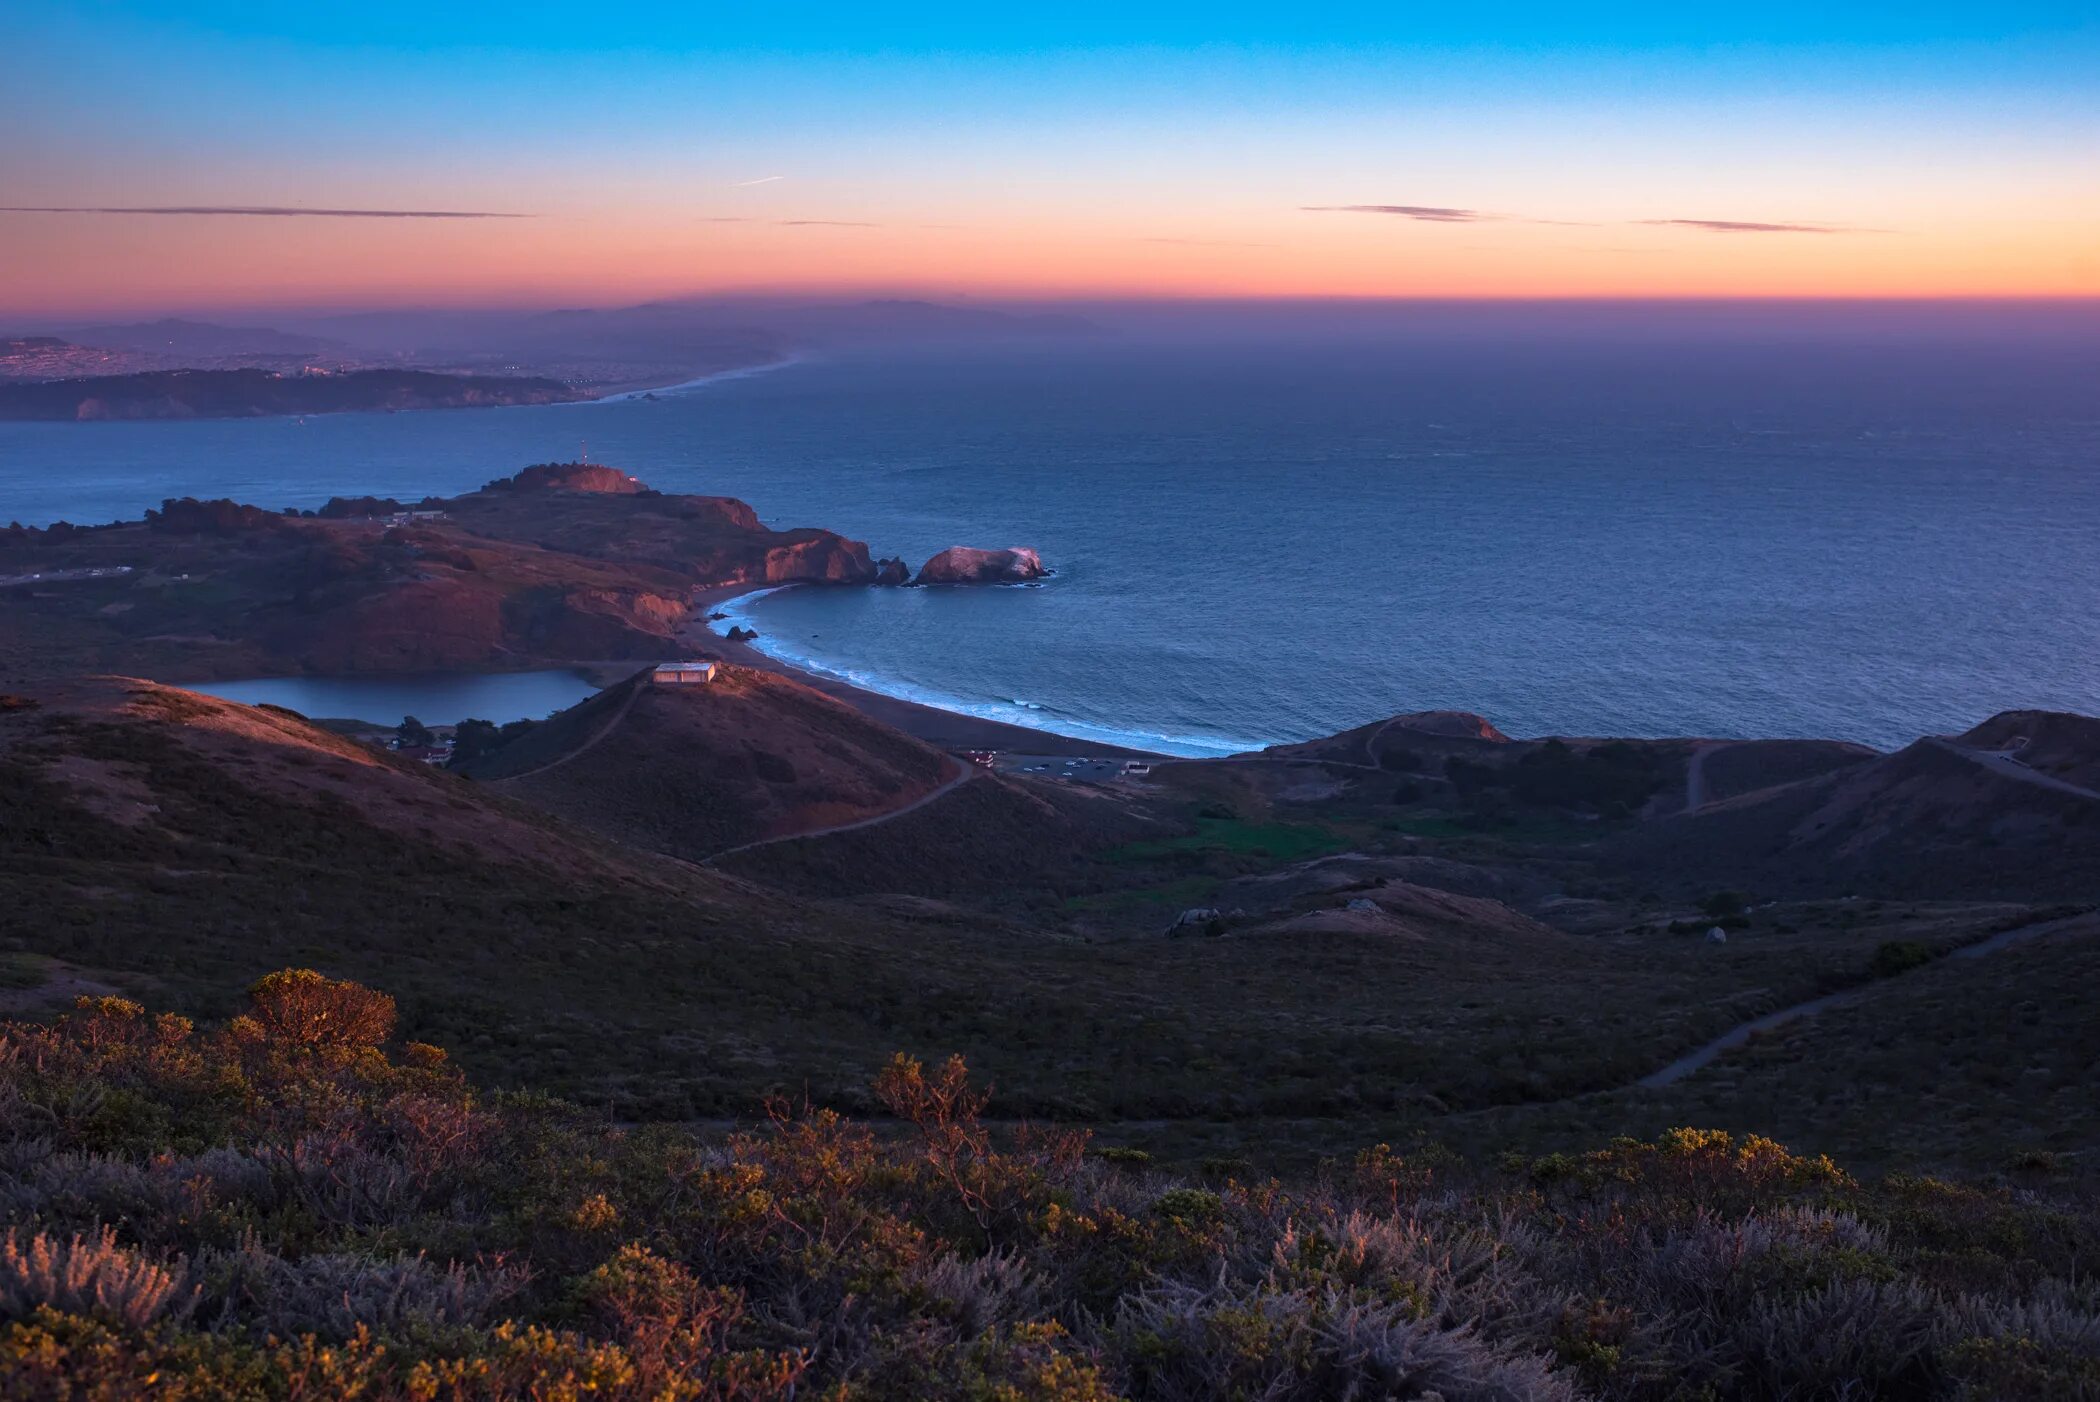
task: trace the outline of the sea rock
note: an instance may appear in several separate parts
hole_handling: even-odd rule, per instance
[[[755,630],[743,628],[734,624],[725,636],[728,641],[735,642],[748,642],[754,640],[759,636]]]
[[[882,586],[901,586],[910,583],[910,569],[901,558],[890,557],[876,561],[876,573],[872,583]]]
[[[956,546],[942,551],[927,561],[918,574],[916,582],[920,584],[986,583],[1024,582],[1046,576],[1049,572],[1034,549],[1021,547],[993,550]]]

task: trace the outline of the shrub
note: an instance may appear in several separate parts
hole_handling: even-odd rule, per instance
[[[1874,976],[1880,978],[1893,977],[1933,962],[1939,957],[1939,951],[1927,943],[1913,940],[1895,940],[1882,942],[1875,950],[1870,967]]]
[[[1706,915],[1718,918],[1741,915],[1748,907],[1748,898],[1743,892],[1725,889],[1716,891],[1705,898],[1699,907]]]
[[[347,981],[332,980],[311,969],[287,969],[265,976],[249,989],[250,1014],[271,1040],[308,1049],[354,1049],[376,1046],[388,1036],[397,1017],[393,998]]]
[[[75,1235],[67,1241],[16,1228],[0,1239],[0,1318],[21,1319],[44,1307],[70,1314],[91,1314],[134,1329],[142,1328],[166,1315],[188,1310],[195,1292],[183,1292],[184,1269],[159,1265],[117,1244],[114,1230],[106,1226],[92,1236]]]

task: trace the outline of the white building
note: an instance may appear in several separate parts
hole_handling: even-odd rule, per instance
[[[652,683],[660,685],[700,685],[712,682],[718,665],[712,661],[660,663],[652,672]]]

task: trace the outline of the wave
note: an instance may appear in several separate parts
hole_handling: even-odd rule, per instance
[[[1183,734],[1085,721],[1023,699],[969,699],[875,672],[799,648],[758,627],[752,607],[768,596],[798,586],[787,584],[758,589],[715,604],[713,611],[723,615],[707,624],[716,635],[725,635],[731,627],[743,627],[759,633],[756,640],[747,644],[775,661],[874,693],[951,712],[1066,737],[1191,758],[1211,758],[1259,749],[1274,741],[1199,734]]]

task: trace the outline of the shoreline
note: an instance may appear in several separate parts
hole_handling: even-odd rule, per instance
[[[793,585],[738,584],[706,587],[693,593],[691,614],[680,632],[680,640],[712,652],[730,663],[779,674],[822,692],[877,720],[927,743],[949,750],[995,750],[1018,755],[1058,757],[1104,756],[1155,761],[1177,758],[1168,754],[970,715],[855,685],[775,657],[750,644],[732,641],[708,627],[708,614],[737,599]]]

